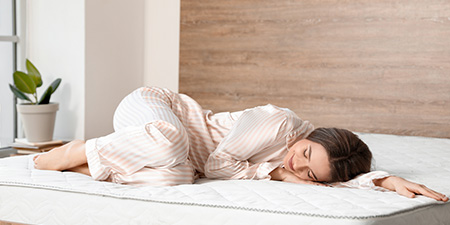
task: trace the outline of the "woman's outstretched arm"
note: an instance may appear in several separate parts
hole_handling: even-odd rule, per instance
[[[434,199],[439,201],[448,202],[448,197],[429,188],[424,185],[415,183],[407,180],[400,177],[392,176],[388,176],[388,177],[377,179],[373,181],[376,186],[379,186],[392,191],[396,191],[399,194],[410,198],[414,198],[416,194],[426,196]]]
[[[437,200],[446,202],[449,199],[445,195],[437,192],[423,185],[412,182],[407,180],[400,177],[393,176],[388,173],[384,171],[373,171],[368,173],[362,174],[353,179],[346,182],[337,182],[332,184],[333,187],[346,187],[363,189],[384,190],[394,191],[401,195],[412,198],[417,194],[423,195]]]
[[[392,176],[388,176],[378,179],[372,179],[374,185],[380,187],[384,188],[391,191],[394,191],[401,195],[411,198],[415,197],[415,195],[423,195],[434,199],[438,201],[448,202],[448,197],[441,193],[435,191],[429,188],[424,185],[412,182],[400,177]],[[283,168],[278,167],[270,173],[270,175],[272,180],[276,180],[293,183],[308,184],[323,186],[329,186],[324,184],[311,181],[302,180],[293,174]],[[331,186],[338,187],[357,187],[364,188],[368,185],[360,185],[357,181],[358,185],[348,182],[343,182],[341,183],[335,183]],[[382,172],[380,171],[375,171],[374,175],[383,175],[383,173],[375,174],[377,172]],[[351,181],[356,181],[359,179],[356,178]]]

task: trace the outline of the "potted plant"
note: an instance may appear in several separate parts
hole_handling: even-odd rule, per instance
[[[59,86],[61,79],[59,78],[52,82],[39,99],[37,93],[37,88],[42,86],[43,82],[42,83],[41,75],[37,68],[33,65],[31,61],[27,59],[26,62],[27,73],[19,71],[13,72],[14,85],[9,84],[11,90],[17,98],[27,101],[29,103],[21,103],[17,104],[17,110],[21,118],[24,128],[26,139],[30,142],[44,142],[53,140],[53,135],[56,113],[59,108],[59,104],[50,102],[51,96]]]

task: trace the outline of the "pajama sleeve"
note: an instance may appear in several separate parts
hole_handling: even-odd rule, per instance
[[[231,179],[270,179],[269,173],[281,164],[280,160],[274,161],[262,162],[254,163],[249,160],[254,155],[265,151],[278,140],[283,139],[291,129],[288,113],[286,111],[271,105],[268,105],[247,110],[243,113],[235,123],[230,131],[219,144],[216,149],[209,157],[205,166],[205,175],[210,178]]]
[[[375,185],[373,182],[374,180],[384,178],[390,176],[390,174],[384,171],[373,171],[368,173],[362,174],[358,176],[353,179],[346,182],[337,182],[332,184],[333,187],[346,187],[362,189],[371,189],[376,190],[385,191],[386,189]]]

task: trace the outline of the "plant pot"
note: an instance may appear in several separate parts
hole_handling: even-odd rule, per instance
[[[59,103],[51,103],[49,104],[38,105],[26,104],[17,104],[17,110],[20,115],[23,125],[25,133],[26,139],[30,142],[42,142],[49,141],[53,140],[53,135],[56,116],[56,112],[58,111],[59,107]]]

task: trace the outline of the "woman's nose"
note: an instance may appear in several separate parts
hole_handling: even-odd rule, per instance
[[[295,165],[294,166],[294,170],[298,172],[303,172],[306,168],[306,166],[305,165],[297,164]]]
[[[302,157],[295,157],[294,160],[294,170],[300,172],[304,170],[307,166],[307,161]]]

